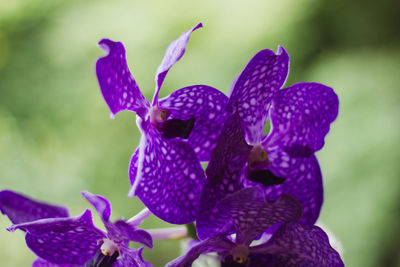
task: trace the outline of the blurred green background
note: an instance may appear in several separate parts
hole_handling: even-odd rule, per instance
[[[84,189],[107,197],[113,204],[113,219],[121,217],[129,218],[143,207],[139,200],[126,197],[129,187],[127,171],[130,157],[140,139],[133,113],[122,112],[113,120],[109,120],[109,111],[100,93],[94,71],[95,60],[103,54],[97,43],[103,37],[122,41],[126,47],[129,67],[145,96],[150,99],[153,93],[155,71],[169,43],[183,32],[201,21],[205,27],[193,34],[184,57],[168,74],[161,92],[162,97],[177,89],[188,85],[205,84],[215,87],[226,93],[234,77],[239,74],[250,58],[261,49],[268,48],[276,50],[277,45],[284,45],[291,57],[291,72],[286,85],[304,81],[324,83],[334,88],[340,99],[340,115],[332,126],[323,150],[317,153],[324,176],[325,200],[320,220],[340,241],[344,249],[343,258],[346,266],[400,266],[400,230],[398,222],[400,218],[400,163],[400,120],[400,36],[399,1],[339,0],[217,1],[213,0],[193,1],[145,1],[21,0],[9,1],[1,0],[0,5],[0,189],[13,189],[41,200],[69,206],[72,215],[77,215],[90,205],[79,194]],[[29,266],[35,257],[26,246],[22,232],[9,233],[4,229],[11,224],[5,216],[0,216],[0,266]],[[145,258],[157,266],[162,266],[179,254],[180,241],[156,241],[154,251],[145,250]],[[152,217],[143,224],[144,228],[161,227],[168,225]]]

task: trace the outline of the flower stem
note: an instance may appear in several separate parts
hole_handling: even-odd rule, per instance
[[[127,221],[130,225],[135,226],[135,227],[139,225],[147,218],[151,215],[152,215],[151,211],[147,208],[144,208],[144,209],[134,216],[128,220]]]
[[[175,240],[184,238],[188,237],[186,227],[171,227],[169,228],[163,228],[151,229],[145,230],[152,235],[153,240]]]
[[[196,227],[194,223],[189,223],[191,224],[186,224],[185,226],[187,230],[187,236],[196,240],[200,240],[199,239],[196,232]]]

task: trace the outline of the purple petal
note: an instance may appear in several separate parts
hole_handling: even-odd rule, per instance
[[[82,267],[82,265],[68,264],[58,264],[50,262],[40,258],[38,258],[32,263],[32,267]]]
[[[238,164],[244,166],[245,163],[251,150],[251,146],[247,144],[244,138],[244,134],[240,124],[240,119],[237,112],[235,111],[228,117],[222,128],[220,135],[218,136],[217,143],[211,154],[211,159],[206,170],[208,180],[215,184],[220,183],[225,172],[232,174],[231,168],[242,169],[237,167]],[[242,161],[237,161],[238,159],[242,159]],[[235,158],[235,162],[231,162],[234,160]],[[228,178],[232,178],[230,175]]]
[[[83,264],[92,257],[99,246],[97,242],[103,238],[105,234],[93,225],[92,218],[90,210],[86,210],[81,216],[66,218],[46,219],[15,225],[9,228],[10,232],[19,229],[27,232],[25,239],[28,246],[36,255],[46,260],[59,264]]]
[[[191,144],[200,161],[210,161],[210,153],[215,145],[217,137],[226,118],[225,107],[229,99],[222,93],[216,89],[205,85],[196,85],[180,89],[174,92],[169,96],[161,100],[160,101],[160,107],[172,113],[169,118],[186,119],[195,118],[195,124],[189,136],[188,142]]]
[[[96,210],[103,222],[105,222],[109,221],[110,216],[111,212],[111,206],[108,200],[102,196],[93,194],[87,191],[80,192],[89,202]]]
[[[249,255],[249,259],[248,259],[251,264],[251,266],[258,267],[277,267],[279,266],[274,266],[272,262],[274,258],[273,257],[272,255],[268,254],[258,254],[254,253]],[[279,267],[285,267],[285,265],[281,266]],[[299,265],[298,267],[300,267]],[[305,265],[304,267],[306,267]]]
[[[234,221],[237,235],[236,239],[236,243],[249,245],[254,239],[268,228],[276,223],[292,221],[296,221],[301,218],[302,212],[301,206],[296,199],[288,195],[283,195],[276,201],[266,201],[264,191],[258,187],[250,187],[242,190],[224,199],[218,204],[221,210],[226,213],[229,213]]]
[[[153,248],[153,242],[152,237],[147,231],[140,229],[136,229],[132,234],[130,237],[130,240],[136,242],[138,242],[150,248]]]
[[[314,224],[319,215],[323,200],[323,193],[322,174],[317,159],[314,154],[308,158],[292,158],[285,152],[278,148],[279,149],[269,150],[267,151],[271,162],[269,169],[278,176],[286,179],[282,184],[266,187],[265,191],[268,199],[275,199],[284,193],[292,196],[298,200],[302,204],[303,210],[302,223],[310,224]]]
[[[143,230],[137,228],[127,223],[123,220],[118,220],[113,223],[109,222],[105,223],[108,233],[108,237],[117,243],[122,244],[128,247],[129,241],[139,242],[151,248],[153,247],[152,237],[149,233]]]
[[[129,177],[131,185],[133,185],[136,178],[138,167],[139,153],[140,147],[139,145],[133,154],[130,161],[129,172]]]
[[[99,59],[96,64],[96,72],[98,80],[103,96],[111,111],[114,115],[122,110],[128,110],[136,112],[143,119],[150,105],[150,104],[144,97],[131,74],[127,65],[125,52],[125,48],[121,42],[117,42],[107,39],[102,39],[99,44],[107,54],[106,56]]]
[[[139,168],[136,177],[131,177],[132,187],[130,195],[137,195],[153,214],[168,222],[178,224],[186,224],[194,221],[197,216],[201,192],[205,179],[204,172],[192,148],[189,144],[178,139],[164,139],[160,135],[151,125],[144,125],[138,164]]]
[[[149,263],[144,261],[142,257],[142,252],[143,248],[136,249],[132,249],[124,248],[121,251],[121,255],[117,260],[112,266],[115,267],[151,267],[153,266]]]
[[[152,106],[158,105],[158,94],[167,73],[174,64],[181,59],[185,51],[186,46],[189,40],[191,33],[197,29],[203,27],[202,22],[195,26],[195,27],[188,31],[183,32],[179,38],[171,42],[167,49],[163,59],[157,70],[156,75],[156,90],[153,98],[153,102]]]
[[[265,244],[251,248],[251,253],[256,252],[262,252],[274,255],[273,256],[273,267],[284,266],[292,267],[299,266],[310,266],[333,267],[340,267],[344,266],[339,254],[330,246],[328,237],[323,230],[316,226],[310,225],[304,225],[297,223],[288,223],[283,225],[278,229],[270,240]]]
[[[230,250],[236,245],[230,241],[223,235],[219,235],[199,242],[193,246],[183,255],[168,263],[165,267],[190,267],[195,260],[202,254],[213,252],[226,252]]]
[[[47,204],[33,200],[21,194],[8,190],[4,190],[0,192],[0,211],[4,214],[8,216],[12,223],[16,224],[33,221],[40,219],[47,218],[68,217],[68,211],[65,207],[52,205]]]
[[[216,207],[216,203],[231,194],[243,188],[240,178],[244,166],[247,160],[250,148],[244,139],[244,135],[240,125],[240,119],[235,112],[226,121],[217,140],[217,144],[211,154],[211,160],[206,171],[208,182],[204,187],[201,198],[199,215],[196,226],[198,237],[202,240],[213,235],[220,233],[232,232],[233,222],[229,224],[230,217],[221,211]]]
[[[205,185],[201,197],[199,215],[196,221],[196,227],[197,235],[201,241],[209,237],[219,234],[230,234],[234,232],[234,223],[231,217],[225,212],[221,211],[221,208],[217,206],[218,201],[231,194],[242,189],[243,185],[237,181],[231,181],[229,177],[240,177],[240,175],[225,175],[220,183],[215,184],[210,182]]]
[[[338,98],[332,88],[316,83],[299,83],[278,92],[274,99],[270,114],[272,127],[272,132],[263,143],[266,146],[272,147],[276,145],[282,146],[288,153],[294,157],[307,157],[316,151],[322,148],[324,144],[324,139],[330,128],[330,124],[336,119],[338,112],[338,107],[339,103]]]
[[[248,143],[253,144],[260,142],[263,130],[268,114],[270,103],[276,92],[281,88],[285,81],[288,73],[289,63],[289,57],[286,51],[282,47],[278,47],[277,54],[270,50],[262,50],[253,57],[240,75],[235,84],[229,100],[230,105],[238,104],[238,112],[241,119],[242,127],[244,129]]]

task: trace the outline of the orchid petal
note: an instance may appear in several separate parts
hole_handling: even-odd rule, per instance
[[[70,264],[59,264],[53,263],[49,261],[39,258],[32,263],[32,267],[82,267],[82,265]]]
[[[191,146],[187,143],[176,138],[172,139],[164,139],[160,135],[151,125],[144,125],[142,138],[140,146],[139,158],[137,175],[131,178],[132,188],[129,195],[137,195],[153,214],[168,222],[178,224],[186,224],[194,221],[197,216],[201,192],[205,179],[204,172]]]
[[[226,252],[231,250],[235,245],[235,244],[228,240],[224,235],[218,235],[199,242],[191,247],[185,254],[168,263],[165,267],[190,267],[195,260],[202,254],[213,252]]]
[[[278,176],[286,179],[282,184],[270,186],[265,188],[265,191],[268,199],[277,199],[282,194],[287,194],[292,196],[298,200],[302,204],[303,210],[302,223],[310,224],[314,224],[319,215],[323,201],[323,192],[322,175],[317,158],[313,155],[308,158],[291,158],[286,152],[278,148],[273,150],[268,150],[269,158],[271,162],[269,169]]]
[[[131,185],[133,185],[136,178],[138,167],[139,153],[140,147],[139,145],[131,157],[129,169],[129,177]]]
[[[233,193],[242,189],[243,185],[237,181],[231,181],[240,177],[240,172],[243,166],[242,164],[240,167],[233,170],[228,168],[220,183],[217,184],[209,182],[204,186],[201,197],[199,215],[196,221],[196,227],[197,235],[201,241],[217,234],[230,234],[234,232],[234,223],[228,214],[223,212],[220,207],[217,206],[218,201]],[[238,162],[238,164],[244,161],[240,159],[237,161],[233,160],[232,162]],[[229,171],[233,171],[230,175]]]
[[[121,251],[121,254],[117,261],[111,266],[116,267],[151,267],[153,266],[149,263],[144,261],[142,257],[142,252],[143,248],[140,248],[136,250],[134,249],[123,248]]]
[[[107,39],[102,39],[99,44],[107,54],[106,56],[99,59],[96,64],[96,72],[98,80],[103,96],[113,115],[122,110],[128,110],[136,112],[143,119],[150,105],[150,104],[144,97],[130,72],[126,61],[125,48],[121,42],[117,42]]]
[[[230,216],[222,216],[223,212],[216,206],[217,202],[223,199],[229,195],[243,188],[240,178],[244,166],[251,148],[244,139],[244,135],[240,125],[240,119],[235,111],[233,115],[229,116],[225,123],[217,140],[217,144],[211,154],[211,159],[206,171],[208,182],[204,187],[201,198],[199,216],[196,225],[198,237],[202,240],[219,233],[227,233],[232,232],[234,224],[228,222]]]
[[[157,70],[156,75],[156,88],[153,100],[152,106],[158,106],[158,97],[159,91],[166,76],[166,75],[170,69],[176,62],[180,60],[183,55],[185,51],[186,46],[189,40],[191,33],[197,29],[203,27],[202,23],[200,23],[188,31],[183,32],[179,38],[171,42],[167,49],[163,59]]]
[[[226,198],[219,203],[220,210],[226,213],[229,213],[235,224],[237,237],[236,238],[236,243],[248,245],[259,235],[271,226],[277,223],[292,221],[296,221],[301,218],[302,212],[301,206],[296,199],[288,195],[283,195],[276,201],[268,201],[266,200],[264,191],[258,187],[250,187],[237,192]]]
[[[271,134],[263,142],[264,146],[272,147],[276,145],[282,146],[292,157],[307,157],[323,147],[324,143],[324,139],[330,128],[330,124],[336,119],[338,112],[338,107],[339,103],[338,98],[332,88],[316,83],[299,83],[282,90],[274,98],[270,113],[272,128]]]
[[[36,221],[14,225],[7,230],[14,231],[20,229],[27,232],[25,239],[28,246],[36,255],[46,260],[59,264],[83,264],[91,258],[99,247],[97,242],[103,238],[105,234],[94,226],[92,220],[92,216],[90,210],[86,210],[81,216],[67,218],[43,219]]]
[[[164,99],[160,100],[160,108],[164,109],[171,113],[170,118],[174,119],[175,118],[183,120],[194,118],[195,122],[194,127],[189,136],[188,141],[192,146],[200,161],[210,161],[210,153],[216,143],[216,140],[226,117],[225,107],[229,99],[222,93],[216,89],[205,85],[196,85],[183,88],[176,91]]]
[[[40,219],[47,218],[68,217],[68,211],[65,207],[61,206],[50,205],[45,203],[36,201],[29,198],[21,194],[8,190],[0,191],[0,210],[3,214],[7,215],[12,223],[16,224],[33,221]]]
[[[102,196],[93,194],[87,191],[83,191],[85,192],[81,192],[81,193],[89,202],[96,210],[103,222],[108,222],[111,214],[111,206],[108,200]]]
[[[238,163],[232,164],[231,161],[241,155],[243,156],[243,159],[247,159],[248,155],[251,150],[251,146],[249,146],[244,138],[244,133],[241,127],[240,122],[240,118],[238,115],[237,111],[233,111],[233,114],[228,117],[223,127],[219,136],[218,135],[217,143],[211,154],[211,159],[209,164],[206,170],[207,178],[213,183],[218,183],[222,177],[225,171],[230,171],[228,170],[232,165],[236,165]],[[245,164],[246,160],[243,160]]]
[[[279,46],[277,54],[270,50],[266,49],[259,52],[252,58],[236,81],[229,100],[230,105],[238,104],[238,113],[241,119],[242,127],[245,133],[248,144],[255,144],[261,141],[262,133],[268,114],[268,110],[272,99],[276,93],[282,86],[287,78],[289,66],[289,57],[285,49]]]
[[[273,255],[271,267],[288,266],[288,267],[307,266],[330,267],[345,267],[338,253],[330,246],[328,237],[322,229],[313,225],[304,225],[297,223],[288,223],[281,226],[267,243],[257,246],[251,248],[251,253],[267,253]]]
[[[139,242],[151,248],[153,247],[152,237],[149,233],[144,230],[139,229],[126,222],[123,220],[118,220],[115,222],[106,222],[105,225],[107,229],[108,235],[109,238],[118,243],[123,243],[128,247],[129,241]]]

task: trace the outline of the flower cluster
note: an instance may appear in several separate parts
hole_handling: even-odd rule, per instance
[[[152,240],[160,237],[155,231],[138,229],[139,224],[151,213],[171,224],[196,224],[197,237],[185,254],[170,262],[166,266],[190,266],[202,254],[214,253],[221,266],[336,266],[344,266],[339,254],[330,246],[328,238],[322,229],[314,225],[319,215],[323,200],[322,174],[315,153],[323,147],[325,137],[338,112],[338,99],[333,89],[319,83],[298,83],[283,89],[289,70],[289,56],[283,47],[278,47],[277,53],[267,49],[258,52],[235,80],[228,97],[217,89],[204,85],[192,85],[177,90],[167,97],[160,100],[158,96],[166,75],[173,65],[182,58],[191,34],[202,26],[201,22],[172,42],[155,74],[155,92],[151,104],[142,94],[127,65],[124,45],[105,38],[98,43],[108,53],[96,62],[96,72],[102,94],[113,116],[123,110],[135,111],[137,124],[142,134],[138,148],[134,152],[129,164],[130,197],[137,196],[148,208],[130,220],[110,221],[111,205],[104,197],[86,192],[81,193],[96,210],[104,224],[106,232],[93,226],[90,209],[75,217],[70,217],[66,208],[39,202],[17,193],[5,190],[0,192],[0,211],[7,215],[13,224],[8,230],[13,231],[17,229],[24,231],[27,245],[39,257],[32,266],[152,266],[141,257],[142,248],[136,249],[128,247],[131,241],[140,243],[152,249]],[[173,237],[176,230],[164,231],[164,237]],[[262,132],[268,121],[271,129],[267,136]],[[201,162],[208,162],[205,172]]]

